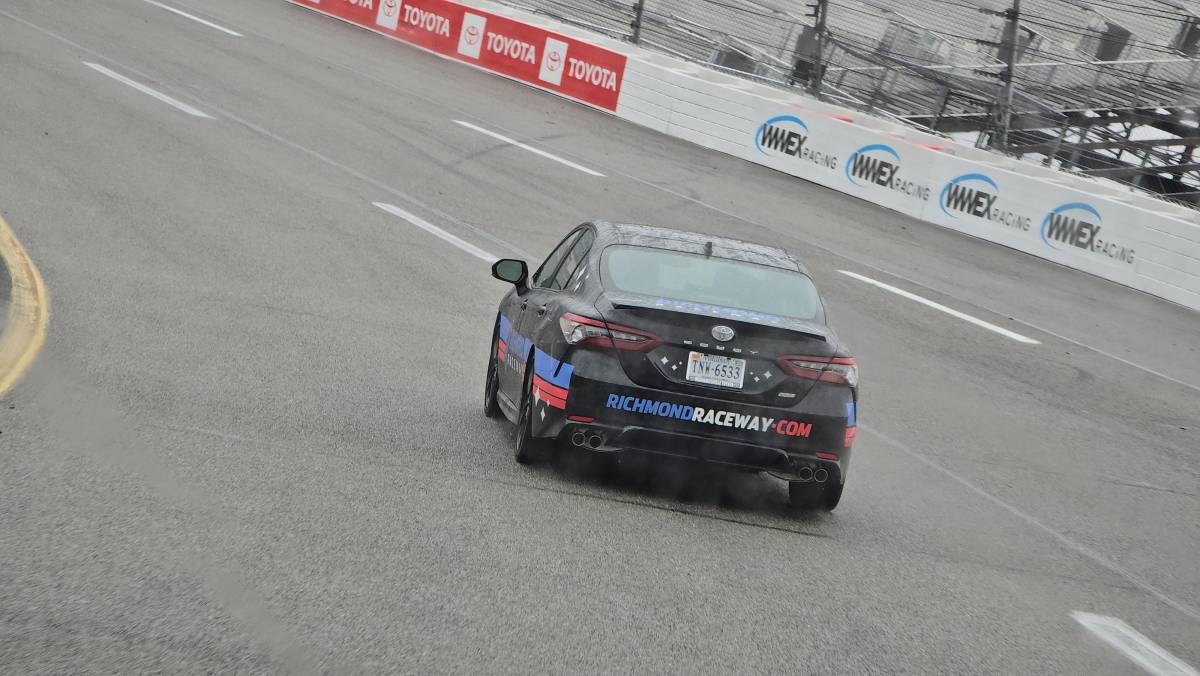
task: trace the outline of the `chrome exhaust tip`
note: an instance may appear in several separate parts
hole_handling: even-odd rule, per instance
[[[823,468],[819,468],[813,473],[814,479],[818,482],[823,483],[828,480],[828,471]]]
[[[586,442],[586,438],[583,432],[577,431],[570,438],[571,442],[574,446],[579,447],[583,446]]]
[[[813,470],[809,467],[801,467],[797,472],[797,476],[800,481],[808,481],[812,480],[813,476]]]
[[[594,434],[589,436],[587,440],[587,444],[591,449],[595,450],[600,448],[604,443],[604,438],[599,434]]]

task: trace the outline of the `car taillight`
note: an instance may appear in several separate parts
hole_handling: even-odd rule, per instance
[[[786,373],[796,377],[849,385],[854,388],[858,386],[858,371],[854,358],[807,356],[783,356],[776,361]]]
[[[612,347],[623,350],[648,351],[661,344],[659,338],[653,334],[628,327],[616,325],[566,312],[558,321],[567,343],[573,345],[593,345],[605,347]]]

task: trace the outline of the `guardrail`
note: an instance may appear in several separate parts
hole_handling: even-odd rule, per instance
[[[443,0],[288,0],[383,34],[612,113],[630,122],[808,180],[902,213],[1074,268],[1200,311],[1200,212],[1135,194],[1119,184],[1083,178],[949,142],[945,138],[722,73],[513,8],[479,1],[467,4]]]

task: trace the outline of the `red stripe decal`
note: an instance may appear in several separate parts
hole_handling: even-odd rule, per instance
[[[555,398],[543,392],[537,392],[535,389],[535,394],[539,397],[541,401],[554,408],[562,410],[565,410],[566,406],[565,400]]]
[[[539,387],[544,392],[558,399],[565,400],[568,396],[568,390],[556,386],[535,375],[534,380],[535,385]]]
[[[540,399],[557,408],[565,408],[566,400],[555,396],[552,394],[535,387],[535,393]]]
[[[533,395],[553,408],[566,409],[566,401],[565,397],[559,397],[556,393],[544,388],[548,385],[543,380],[535,376],[533,386]]]

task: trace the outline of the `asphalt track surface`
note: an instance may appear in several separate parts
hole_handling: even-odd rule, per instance
[[[54,304],[48,340],[36,365],[0,406],[0,672],[461,672],[1138,673],[1134,663],[1071,619],[1076,610],[1119,618],[1182,662],[1200,663],[1200,316],[1160,300],[877,208],[421,52],[276,0],[176,0],[168,4],[237,32],[239,38],[140,0],[81,3],[8,0],[0,10],[0,210],[41,270]],[[526,468],[513,463],[508,427],[481,417],[480,395],[492,320],[503,289],[478,258],[372,204],[391,203],[494,255],[541,258],[571,225],[592,218],[651,222],[779,244],[805,257],[863,371],[861,428],[845,500],[835,513],[796,517],[785,510],[786,486],[768,477],[698,477],[694,489],[681,488],[683,469],[657,465],[603,485],[565,467]],[[1041,342],[1024,344],[837,272],[854,271]],[[453,122],[460,119],[605,174],[599,178]],[[197,117],[84,64],[94,63],[208,115]]]

